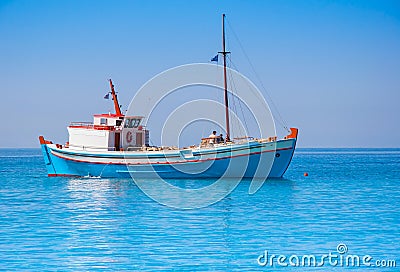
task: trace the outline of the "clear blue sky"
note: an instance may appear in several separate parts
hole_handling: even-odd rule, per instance
[[[3,123],[0,136],[0,147],[38,147],[38,134],[63,144],[67,138],[66,127],[70,121],[91,120],[91,114],[106,112],[112,108],[111,102],[101,99],[108,89],[107,79],[112,77],[119,92],[120,102],[126,107],[135,91],[150,78],[168,68],[187,63],[206,62],[220,50],[221,13],[225,13],[274,102],[289,125],[299,127],[300,131],[299,147],[400,147],[400,1],[167,1],[1,1],[0,3],[0,111]],[[229,46],[236,66],[257,83],[240,48],[230,35]]]

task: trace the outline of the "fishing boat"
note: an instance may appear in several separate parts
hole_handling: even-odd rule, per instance
[[[115,113],[97,114],[93,115],[93,122],[73,122],[68,126],[69,140],[64,144],[58,144],[39,136],[40,143],[49,177],[65,176],[80,177],[126,178],[135,177],[141,178],[158,177],[169,179],[188,179],[232,177],[247,178],[279,178],[283,176],[289,166],[295,150],[298,132],[298,128],[290,128],[288,135],[281,139],[274,136],[263,138],[244,137],[231,139],[228,98],[227,74],[227,56],[230,52],[225,51],[225,27],[224,23],[225,15],[222,15],[222,49],[220,53],[223,58],[225,121],[225,128],[226,138],[219,141],[213,137],[199,139],[199,144],[184,148],[171,147],[165,146],[159,147],[150,145],[150,131],[143,124],[144,116],[123,114],[121,110],[112,80],[109,80],[110,91],[107,95],[111,94],[114,103]]]

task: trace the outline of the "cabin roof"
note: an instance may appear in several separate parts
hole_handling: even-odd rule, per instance
[[[122,115],[115,114],[109,113],[107,114],[95,114],[92,116],[97,117],[115,117],[113,118],[121,117],[125,117]]]
[[[127,118],[135,118],[139,119],[139,118],[141,119],[145,117],[143,116],[130,116],[120,115],[111,113],[107,113],[105,114],[95,114],[92,116],[97,117],[109,117],[116,118],[120,117]]]

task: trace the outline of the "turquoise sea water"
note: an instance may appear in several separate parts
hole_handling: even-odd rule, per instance
[[[248,195],[249,182],[243,181],[228,197],[208,207],[195,210],[177,210],[160,205],[149,198],[131,180],[97,179],[47,178],[43,160],[39,149],[0,149],[0,270],[46,271],[50,270],[69,271],[117,271],[121,270],[136,271],[251,271],[302,270],[338,271],[357,269],[372,271],[399,271],[400,260],[400,149],[298,149],[284,179],[268,180],[256,194]],[[307,264],[306,256],[315,256],[318,268]],[[356,261],[345,263],[349,255],[358,256],[361,263],[359,268]],[[277,257],[270,259],[271,255],[283,255],[287,259],[278,264]],[[367,263],[373,267],[368,268],[361,260],[366,256],[372,257]],[[174,181],[188,187],[196,181]],[[329,254],[338,256],[330,259],[321,257]],[[397,267],[381,268],[376,265],[394,266],[394,260]]]

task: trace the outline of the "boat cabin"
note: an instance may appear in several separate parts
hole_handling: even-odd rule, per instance
[[[107,151],[136,150],[149,145],[149,131],[144,128],[141,124],[143,117],[141,116],[123,116],[109,113],[111,114],[100,114],[94,115],[93,123],[83,122],[73,122],[68,126],[69,138],[68,147],[76,149],[98,151],[105,150]]]
[[[116,93],[111,78],[109,81],[111,91],[104,98],[108,98],[111,93],[115,109],[115,113],[101,114],[95,114],[94,117],[93,122],[73,122],[68,126],[69,140],[64,147],[81,150],[100,151],[123,151],[138,150],[145,146],[149,146],[149,131],[144,128],[141,124],[144,117],[142,116],[126,116],[122,114]]]

